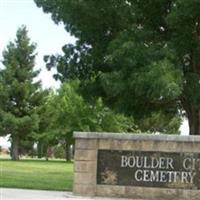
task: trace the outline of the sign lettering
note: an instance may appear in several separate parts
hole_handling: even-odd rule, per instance
[[[123,185],[153,187],[175,188],[190,189],[200,189],[200,153],[182,153],[160,152],[155,152],[123,151],[99,150],[98,155],[97,184],[114,185]]]

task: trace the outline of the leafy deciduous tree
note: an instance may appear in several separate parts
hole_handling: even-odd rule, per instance
[[[200,15],[199,11],[200,7],[200,2],[197,0],[123,0],[118,1],[114,0],[104,0],[100,1],[96,0],[63,0],[59,1],[53,0],[34,0],[38,6],[43,8],[44,12],[48,12],[52,14],[52,19],[57,23],[63,21],[67,30],[78,39],[75,46],[69,45],[63,48],[65,56],[52,57],[46,58],[49,68],[53,65],[57,67],[58,71],[56,77],[62,80],[77,77],[84,80],[95,76],[95,80],[92,85],[98,87],[98,95],[102,96],[107,103],[116,108],[134,116],[140,123],[142,119],[151,117],[153,113],[159,112],[168,117],[164,119],[177,118],[177,123],[181,115],[185,113],[189,121],[190,134],[196,135],[200,135],[200,97],[199,93],[200,67]]]
[[[135,126],[132,118],[128,118],[121,114],[117,114],[112,111],[108,108],[104,106],[101,99],[97,100],[94,104],[90,104],[84,101],[83,97],[78,94],[77,90],[81,89],[79,81],[74,81],[69,83],[64,83],[60,89],[58,90],[56,94],[50,96],[45,107],[45,111],[42,115],[46,116],[49,124],[46,124],[45,132],[38,137],[42,137],[46,142],[61,141],[65,145],[66,153],[66,159],[69,160],[69,147],[73,142],[73,131],[96,131],[119,132],[134,132],[138,131],[137,127]]]

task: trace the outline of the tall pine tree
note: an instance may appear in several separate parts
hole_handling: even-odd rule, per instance
[[[25,26],[21,26],[17,31],[16,38],[14,42],[10,42],[7,46],[3,53],[3,60],[2,62],[4,66],[3,69],[0,69],[0,131],[1,135],[6,135],[10,134],[11,144],[11,155],[13,160],[19,160],[19,153],[20,145],[23,141],[28,139],[33,132],[37,130],[39,120],[38,116],[36,112],[42,98],[43,94],[41,90],[40,82],[35,80],[39,73],[39,70],[34,70],[35,58],[36,54],[35,53],[36,45],[30,42],[30,40],[27,34],[27,30]]]

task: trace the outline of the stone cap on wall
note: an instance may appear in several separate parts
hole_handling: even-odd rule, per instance
[[[200,142],[200,136],[192,136],[178,135],[156,134],[148,134],[140,133],[142,134],[128,133],[117,133],[99,132],[79,132],[75,131],[73,135],[76,139],[80,138],[81,139],[108,139],[127,140],[132,140],[143,141],[147,140],[160,141],[168,141],[185,142]]]

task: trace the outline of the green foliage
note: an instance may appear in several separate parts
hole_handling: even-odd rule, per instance
[[[35,0],[38,7],[42,7],[45,12],[52,14],[52,18],[56,23],[63,22],[67,30],[78,39],[75,45],[67,45],[63,47],[64,56],[52,56],[46,57],[46,60],[48,68],[55,67],[59,70],[55,76],[62,81],[79,78],[82,81],[83,89],[87,98],[91,94],[96,97],[101,97],[104,103],[113,109],[127,114],[133,116],[142,129],[147,125],[143,121],[152,116],[162,113],[163,119],[162,124],[158,116],[152,123],[152,128],[148,126],[150,130],[157,126],[160,131],[166,132],[165,119],[170,125],[176,118],[176,124],[180,121],[181,114],[185,113],[189,120],[190,130],[190,134],[199,134],[200,106],[199,88],[200,72],[200,15],[199,11],[200,7],[200,2],[196,0],[123,0],[119,1],[109,0],[96,1],[98,0],[67,0],[63,1],[49,0]],[[158,126],[159,122],[163,127]],[[174,125],[176,126],[176,133],[178,125]]]
[[[136,127],[132,118],[128,118],[121,114],[117,114],[113,112],[108,108],[104,106],[102,100],[98,99],[94,104],[90,104],[85,101],[82,96],[79,95],[77,91],[80,87],[79,85],[79,81],[75,81],[63,84],[61,88],[54,95],[50,96],[46,105],[46,112],[43,112],[44,116],[48,116],[48,125],[46,126],[46,130],[43,135],[41,135],[45,140],[54,141],[59,141],[66,140],[69,144],[73,143],[72,135],[73,131],[97,131],[120,132],[133,132],[138,131]]]
[[[10,42],[7,46],[3,53],[3,62],[4,67],[0,71],[0,134],[3,135],[11,134],[12,142],[18,145],[18,140],[25,140],[32,136],[31,134],[38,130],[39,118],[37,113],[37,109],[43,97],[44,93],[41,91],[40,82],[35,81],[35,79],[39,73],[39,71],[34,69],[35,55],[34,50],[35,52],[36,45],[30,42],[30,39],[28,38],[27,31],[26,27],[23,26],[17,30],[16,38],[14,42]],[[14,140],[17,138],[17,141]],[[16,147],[17,149],[20,147]]]
[[[62,147],[64,146],[58,145],[54,147],[54,157],[57,158],[64,159],[65,157],[65,149]]]
[[[178,130],[180,126],[181,120],[180,118],[172,115],[172,116],[166,114],[161,111],[153,113],[151,115],[145,118],[144,118],[138,122],[140,127],[142,127],[142,130],[140,131],[147,131],[148,129],[148,132],[153,133],[160,132],[168,134],[177,134],[181,132],[176,130]]]
[[[49,91],[43,99],[43,100],[37,110],[38,115],[40,120],[38,126],[38,131],[33,134],[32,135],[33,139],[37,142],[37,152],[38,158],[40,158],[44,157],[48,158],[48,148],[58,144],[59,140],[57,136],[58,134],[57,129],[58,131],[55,120],[56,118],[53,105],[51,104],[52,100],[54,97],[54,93],[53,91]]]

